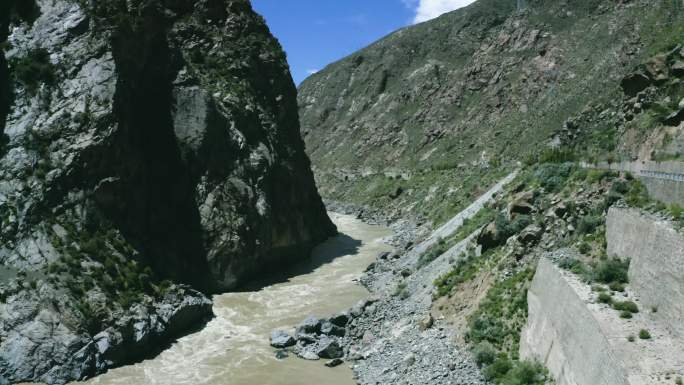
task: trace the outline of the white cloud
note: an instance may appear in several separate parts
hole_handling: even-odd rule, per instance
[[[305,71],[308,73],[306,74],[312,75],[320,71],[317,69],[309,69]]]
[[[405,5],[411,9],[415,10],[416,14],[412,23],[418,23],[430,20],[443,14],[466,6],[474,2],[476,0],[401,0]]]

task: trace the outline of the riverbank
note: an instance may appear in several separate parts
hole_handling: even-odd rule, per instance
[[[368,225],[350,215],[330,213],[341,233],[315,248],[311,259],[277,275],[273,275],[240,291],[218,295],[213,298],[213,310],[216,316],[201,330],[178,339],[159,355],[136,364],[115,369],[84,383],[91,385],[169,384],[180,385],[315,385],[321,384],[340,385],[354,385],[352,371],[346,365],[331,369],[318,362],[305,361],[291,357],[281,360],[277,359],[267,344],[271,329],[293,326],[306,314],[324,315],[341,311],[369,295],[368,291],[357,283],[361,275],[378,253],[390,251],[391,247],[381,241],[391,234],[391,230],[382,226]]]
[[[458,335],[459,331],[448,327],[445,321],[432,315],[432,282],[452,268],[453,258],[462,253],[474,235],[467,237],[427,265],[419,266],[418,259],[442,237],[447,237],[456,232],[463,224],[496,196],[515,177],[515,172],[499,182],[463,211],[435,231],[428,231],[427,226],[406,220],[396,220],[389,224],[400,236],[394,240],[404,246],[395,253],[380,253],[361,279],[361,283],[370,291],[372,300],[361,302],[347,312],[350,319],[346,324],[345,336],[340,340],[345,352],[345,358],[351,365],[358,384],[429,384],[433,385],[464,384],[478,385],[487,383]],[[381,213],[349,205],[331,205],[328,201],[328,206],[354,214],[358,218],[373,221],[391,221]],[[295,350],[306,351],[307,342],[300,339],[300,345]]]

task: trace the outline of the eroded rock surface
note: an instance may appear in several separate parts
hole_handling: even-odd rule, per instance
[[[292,261],[307,257],[311,247],[335,232],[317,193],[299,132],[296,92],[281,48],[247,0],[118,1],[24,0],[3,2],[0,11],[0,41],[5,52],[0,57],[0,120],[4,133],[0,153],[0,383],[30,381],[57,383],[80,379],[140,357],[157,344],[211,315],[211,303],[201,292],[228,291],[260,271],[280,268]]]

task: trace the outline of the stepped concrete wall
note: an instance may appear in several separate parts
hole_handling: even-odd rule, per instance
[[[626,371],[614,353],[600,325],[583,300],[563,276],[559,268],[546,258],[541,258],[539,265],[531,287],[528,292],[528,323],[521,333],[520,354],[523,359],[534,359],[544,364],[556,380],[556,385],[630,385]]]
[[[606,236],[609,256],[631,259],[629,272],[630,286],[638,293],[641,300],[641,307],[651,311],[654,306],[658,310],[652,316],[664,323],[673,335],[684,338],[684,236],[672,227],[670,222],[656,219],[635,209],[619,208],[612,208],[608,211]]]

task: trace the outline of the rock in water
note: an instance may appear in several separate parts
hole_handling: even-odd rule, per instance
[[[302,335],[320,334],[323,321],[312,315],[311,315],[299,324],[296,329],[296,336]]]
[[[296,345],[296,340],[290,335],[286,332],[281,330],[276,330],[271,332],[270,339],[270,345],[276,348],[281,348],[279,349],[285,348]]]
[[[211,303],[201,292],[229,290],[264,268],[277,269],[308,255],[312,246],[336,232],[317,192],[299,131],[296,91],[282,49],[247,0],[143,1],[1,0],[0,5],[0,45],[13,48],[0,51],[0,233],[3,304],[0,308],[0,382],[29,382],[66,383],[142,358],[148,351],[211,315]]]
[[[343,312],[335,315],[330,318],[329,321],[334,325],[341,327],[345,327],[349,320],[349,313],[345,312]]]
[[[306,360],[319,360],[320,358],[317,354],[311,351],[305,350],[299,353],[299,357]]]
[[[344,354],[342,349],[339,344],[336,340],[329,338],[325,337],[320,340],[318,349],[316,353],[319,357],[329,359],[341,358]]]
[[[331,368],[336,367],[344,363],[343,359],[337,358],[324,363],[326,364],[324,365]]]
[[[321,329],[321,334],[332,336],[344,337],[345,333],[345,329],[334,324],[328,321],[326,321],[322,324]]]

